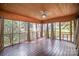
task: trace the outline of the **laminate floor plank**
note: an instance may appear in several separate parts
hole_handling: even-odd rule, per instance
[[[77,56],[77,52],[78,53],[75,47],[76,47],[74,43],[73,45],[73,43],[61,40],[62,41],[58,40],[54,40],[43,38],[44,39],[35,40],[37,41],[26,42],[19,44],[11,46],[5,48],[0,52],[0,56]]]

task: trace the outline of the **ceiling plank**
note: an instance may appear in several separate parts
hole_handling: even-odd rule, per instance
[[[42,23],[47,23],[60,22],[64,22],[74,20],[77,18],[78,14],[79,13],[74,13],[76,14],[73,14],[65,16],[58,17],[50,19],[44,20],[46,21],[42,20]]]
[[[14,20],[24,21],[29,22],[36,23],[40,23],[41,21],[36,19],[27,17],[20,15],[9,12],[3,11],[0,10],[0,16],[4,16],[4,18]]]

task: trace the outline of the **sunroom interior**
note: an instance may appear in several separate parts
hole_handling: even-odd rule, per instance
[[[62,3],[64,4],[60,3],[4,3],[0,4],[0,56],[18,56],[16,55],[21,56],[21,55],[24,56],[78,56],[79,54],[79,23],[79,10],[78,8],[79,4],[75,3]]]

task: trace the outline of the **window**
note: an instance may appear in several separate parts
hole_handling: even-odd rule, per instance
[[[74,21],[71,21],[67,22],[59,22],[53,23],[54,25],[55,38],[58,39],[59,39],[60,35],[61,35],[61,40],[64,40],[73,42],[74,40]],[[60,24],[60,25],[59,26],[59,24]],[[60,27],[60,28],[59,29],[59,27]],[[60,33],[61,33],[62,34],[60,34]]]
[[[48,23],[48,33],[49,31],[48,35],[49,33],[49,39],[51,36],[51,23]]]
[[[27,39],[28,27],[28,23],[27,22],[20,21],[16,21],[5,19],[4,22],[4,47],[14,44],[15,44],[26,41]],[[68,22],[57,22],[53,23],[53,28],[55,39],[60,39],[61,36],[61,40],[64,40],[74,42],[74,21],[70,21]],[[41,35],[41,24],[31,23],[29,23],[30,25],[29,29],[31,30],[29,30],[30,34],[30,40],[36,40],[36,39],[41,37],[40,33]],[[49,23],[47,24],[43,24],[43,37],[45,37],[49,35],[49,38],[51,38],[51,31],[52,33],[51,28],[51,23]],[[47,30],[47,26],[48,24],[48,32]],[[0,27],[1,27],[1,23],[0,22]],[[0,29],[0,34],[1,32],[1,28]]]
[[[27,36],[28,30],[28,22],[25,22],[25,42],[27,40]]]
[[[46,37],[47,28],[47,24],[43,24],[43,37]]]
[[[7,46],[11,45],[10,42],[12,39],[12,20],[9,20],[5,19],[4,22],[4,47]]]
[[[20,26],[19,21],[13,21],[13,44],[19,43],[19,39],[20,35],[19,37],[20,33]]]
[[[36,38],[36,24],[34,23],[30,23],[30,38],[31,40],[35,40]]]
[[[59,22],[57,22],[53,24],[54,26],[55,38],[58,39],[59,39]]]
[[[61,39],[70,41],[70,22],[61,22]]]
[[[24,22],[20,21],[20,42],[24,42],[26,40],[27,36],[25,30],[26,32],[26,22]]]
[[[39,24],[37,24],[37,34],[38,38],[42,37],[40,36],[41,32],[41,25]]]

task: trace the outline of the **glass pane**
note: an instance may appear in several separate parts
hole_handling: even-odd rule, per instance
[[[47,24],[43,24],[43,37],[46,37],[47,28]]]
[[[12,38],[11,34],[12,36],[12,20],[9,20],[5,19],[4,22],[4,47],[7,46],[11,45],[10,42],[10,41]]]
[[[11,34],[12,32],[12,20],[9,20],[5,19],[4,22],[4,34]]]
[[[36,38],[36,24],[34,23],[30,23],[30,36],[31,40],[35,40]]]
[[[4,47],[11,45],[10,44],[10,38],[8,34],[6,35],[4,35]]]
[[[36,25],[37,24],[33,23],[33,39],[36,39]]]
[[[20,33],[24,33],[25,31],[25,27],[26,23],[21,21],[20,22]]]
[[[19,21],[13,21],[13,33],[19,33]]]
[[[25,27],[26,23],[21,21],[20,22],[20,42],[21,42],[25,41],[26,35],[25,34],[25,30],[26,28]]]
[[[26,34],[25,33],[21,33],[20,36],[20,42],[24,42],[26,38]]]
[[[25,40],[27,40],[27,36],[28,30],[28,23],[26,21],[25,26],[26,30],[25,31]]]
[[[49,37],[51,37],[51,23],[49,23],[48,26],[49,33]]]
[[[39,24],[37,24],[37,28],[38,38],[42,37],[40,36],[41,30],[41,25]]]
[[[70,22],[61,22],[61,39],[65,40],[69,40],[67,41],[71,40],[69,39],[70,35]]]
[[[57,22],[53,24],[54,26],[55,38],[58,39],[59,39],[59,22]]]
[[[34,24],[30,23],[30,39],[33,40],[33,25]]]
[[[13,34],[13,44],[19,43],[19,34]]]
[[[19,38],[20,32],[19,21],[13,21],[13,44],[19,43]]]

